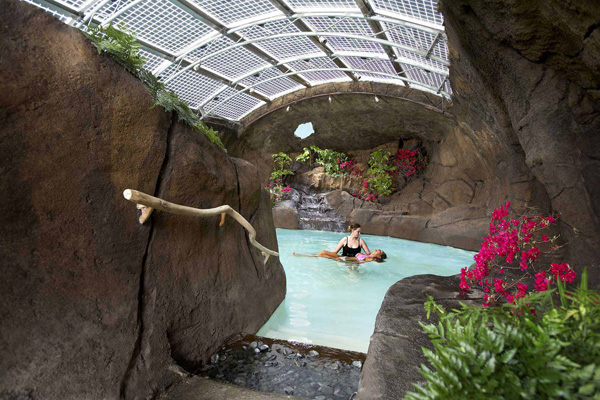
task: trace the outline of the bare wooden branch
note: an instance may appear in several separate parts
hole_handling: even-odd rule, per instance
[[[139,219],[139,224],[144,224],[146,221],[150,216],[154,209],[151,207],[147,207],[141,204],[137,204],[136,206],[141,212]]]
[[[200,217],[206,217],[217,216],[221,214],[228,214],[248,231],[250,243],[266,254],[265,263],[268,261],[268,255],[272,255],[278,257],[280,253],[270,250],[263,246],[255,240],[256,236],[256,231],[246,219],[236,211],[228,205],[224,205],[209,209],[201,209],[175,204],[135,190],[127,189],[123,193],[124,197],[131,202],[162,211],[180,215]],[[224,217],[222,216],[222,222],[224,222]]]

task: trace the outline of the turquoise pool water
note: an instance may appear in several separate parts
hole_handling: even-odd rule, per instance
[[[381,236],[361,235],[371,250],[381,248],[389,255],[385,263],[370,262],[351,269],[348,264],[320,258],[292,256],[292,252],[314,254],[323,249],[333,250],[343,234],[333,232],[277,229],[280,257],[287,279],[287,296],[272,316],[257,334],[265,337],[303,342],[356,351],[366,352],[380,306],[388,288],[397,281],[406,277],[421,274],[432,274],[447,276],[459,273],[462,267],[472,265],[474,253],[449,247]]]

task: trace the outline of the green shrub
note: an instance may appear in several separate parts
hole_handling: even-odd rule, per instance
[[[371,154],[368,164],[369,166],[367,182],[370,190],[378,195],[391,195],[393,188],[393,172],[397,169],[390,161],[391,153],[380,148]]]
[[[309,166],[312,167],[313,156],[315,156],[315,161],[324,167],[324,172],[333,177],[347,174],[340,168],[340,164],[348,159],[347,155],[330,149],[322,149],[316,146],[312,145],[308,148],[304,148],[303,153],[296,157],[296,161],[304,162],[309,161]]]
[[[204,124],[182,99],[178,95],[168,88],[156,77],[151,73],[143,68],[145,60],[139,53],[140,47],[134,35],[127,33],[122,25],[117,30],[111,24],[107,27],[91,27],[86,35],[98,50],[99,53],[105,52],[125,69],[141,80],[153,99],[153,106],[161,106],[168,112],[175,112],[180,120],[204,134],[209,140],[225,149],[216,131]]]
[[[428,315],[433,310],[440,318],[438,325],[422,325],[432,342],[434,350],[422,349],[434,369],[421,365],[421,371],[427,382],[425,387],[414,385],[418,391],[407,393],[404,400],[434,399],[600,399],[600,295],[587,289],[587,275],[584,271],[580,288],[566,294],[563,282],[558,282],[558,292],[548,291],[529,295],[518,300],[516,304],[505,304],[501,307],[479,308],[462,305],[461,309],[447,312],[430,298],[426,304]]]
[[[313,145],[312,146],[303,148],[303,153],[302,153],[296,157],[296,161],[298,161],[304,163],[309,160],[309,167],[312,167],[313,157],[315,154],[317,149],[319,149],[319,148]]]
[[[276,182],[274,183],[279,183],[285,176],[295,174],[290,169],[292,164],[292,160],[286,153],[280,152],[272,155],[275,167],[270,176],[270,180]]]

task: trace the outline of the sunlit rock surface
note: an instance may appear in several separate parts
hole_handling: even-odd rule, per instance
[[[229,217],[221,228],[217,217],[202,219],[155,212],[145,225],[139,225],[136,207],[121,196],[124,188],[136,189],[183,205],[206,208],[229,204],[255,226],[260,244],[278,250],[268,194],[261,187],[256,169],[246,161],[233,159],[195,130],[181,124],[161,108],[150,109],[151,100],[141,83],[107,57],[101,55],[81,33],[25,2],[3,1],[0,16],[0,149],[1,187],[0,246],[1,293],[0,312],[0,399],[129,399],[150,397],[182,377],[182,368],[193,369],[205,362],[224,341],[236,333],[257,331],[285,296],[285,277],[277,257],[271,257],[265,266],[260,251],[250,246],[244,229]]]
[[[583,266],[588,266],[593,284],[600,284],[599,260],[600,256],[600,91],[600,8],[596,2],[582,1],[560,2],[460,0],[440,2],[440,9],[444,15],[450,51],[450,79],[453,89],[456,112],[465,115],[465,120],[480,120],[484,131],[493,132],[493,139],[511,148],[523,158],[527,172],[521,181],[512,183],[512,188],[522,188],[525,180],[532,179],[538,182],[551,204],[551,209],[559,214],[562,239],[569,243],[565,259],[580,272]]]
[[[511,201],[515,210],[522,210],[526,205],[536,207],[542,215],[552,212],[560,214],[561,239],[570,246],[564,260],[580,271],[585,266],[590,267],[593,283],[600,283],[598,270],[600,226],[600,139],[600,50],[599,7],[593,2],[578,1],[569,3],[523,1],[460,0],[439,2],[444,15],[450,53],[450,79],[453,90],[452,106],[447,107],[428,95],[389,85],[364,82],[329,84],[294,92],[252,112],[234,133],[227,135],[227,144],[232,153],[249,160],[259,168],[262,179],[266,179],[272,166],[270,154],[281,151],[295,154],[310,144],[345,152],[370,149],[394,140],[421,140],[431,161],[423,175],[383,204],[382,212],[424,218],[449,210],[461,220],[469,217],[460,210],[471,210],[466,205],[484,209],[486,216],[506,201]],[[312,121],[315,133],[302,141],[293,134],[298,124]],[[371,95],[348,93],[353,91],[378,93],[382,99],[376,103]],[[407,236],[418,236],[418,232],[405,230]]]

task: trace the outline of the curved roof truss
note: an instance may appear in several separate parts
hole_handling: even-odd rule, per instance
[[[204,110],[202,104],[199,108],[202,114],[202,118],[213,115],[219,115],[215,112],[239,95],[243,93],[252,91],[256,87],[274,80],[282,78],[280,77],[272,77],[264,80],[251,86],[239,90],[238,92],[231,95],[225,99],[218,102],[208,110]],[[393,79],[399,79],[415,85],[423,90],[433,93],[439,93],[441,89],[427,85],[395,75],[370,70],[349,68],[343,69],[338,68],[334,70],[342,70],[357,73],[374,74]],[[299,72],[299,71],[292,72],[283,75],[283,77],[303,73],[327,71],[331,71],[333,69],[325,68],[316,68]],[[219,92],[211,99],[209,101],[219,100],[218,94],[223,92]]]
[[[448,81],[448,56],[442,18],[436,9],[438,0],[120,0],[23,0],[46,9],[65,22],[84,30],[88,24],[121,26],[138,37],[148,69],[204,116],[210,115],[236,121],[256,108],[281,96],[299,89],[329,82],[371,80],[402,85],[449,98],[451,91]]]

